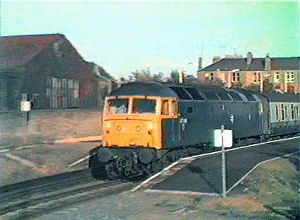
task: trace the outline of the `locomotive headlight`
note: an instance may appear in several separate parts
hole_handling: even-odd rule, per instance
[[[136,131],[139,132],[141,131],[141,127],[140,126],[136,126]]]
[[[148,134],[151,135],[152,134],[152,130],[153,128],[152,124],[150,125],[147,126],[148,132]]]
[[[105,124],[107,129],[110,129],[111,127],[111,122],[106,122]]]
[[[148,130],[152,130],[153,128],[152,124],[148,125],[147,128]]]
[[[108,135],[110,133],[111,123],[112,122],[106,122],[105,125],[105,130]]]
[[[117,126],[116,129],[117,131],[121,131],[121,126]]]

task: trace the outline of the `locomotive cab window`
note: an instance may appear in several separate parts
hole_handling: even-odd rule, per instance
[[[107,103],[107,113],[110,114],[127,114],[128,112],[128,107],[129,99],[109,99]]]
[[[156,100],[142,99],[133,99],[132,113],[135,114],[155,114],[156,110]]]

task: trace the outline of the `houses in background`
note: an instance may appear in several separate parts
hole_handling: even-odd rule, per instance
[[[254,58],[252,53],[248,52],[246,59],[240,56],[228,56],[224,58],[215,57],[212,64],[204,68],[199,68],[198,73],[198,77],[203,81],[208,81],[221,80],[227,88],[235,87],[264,89],[262,88],[267,83],[276,89],[286,93],[300,93],[300,57],[283,57],[273,58],[268,55],[264,58]]]
[[[0,44],[0,111],[10,110],[14,110],[18,109],[22,99],[26,99],[32,101],[34,109],[84,108],[97,108],[102,106],[104,96],[117,86],[114,79],[101,67],[93,63],[86,62],[67,39],[63,34],[47,34],[45,35],[30,35],[1,37]]]

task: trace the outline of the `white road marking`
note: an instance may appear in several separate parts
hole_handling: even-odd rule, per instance
[[[263,161],[262,161],[257,164],[248,172],[239,180],[230,188],[225,192],[228,193],[233,189],[241,182],[253,171],[259,166],[265,163],[273,161],[279,159],[286,157],[288,157],[294,154],[296,154],[300,152],[299,150],[298,152],[296,152],[284,155],[284,156],[277,157]]]
[[[42,144],[32,145],[31,145],[20,147],[15,148],[7,149],[0,150],[0,153],[3,153],[13,151],[23,150],[26,149],[35,148],[39,146],[46,144],[44,143],[40,143]]]
[[[144,181],[140,184],[132,189],[131,192],[135,192],[136,191],[144,185],[148,183],[150,181],[166,171],[167,171],[174,166],[178,164],[180,160],[178,161],[177,161],[173,163],[167,167],[157,173]]]
[[[0,154],[1,153],[9,152],[11,150],[9,149],[2,149],[4,150],[0,150]]]
[[[149,193],[153,193],[172,194],[180,194],[185,195],[208,196],[221,196],[221,194],[213,193],[198,192],[190,191],[185,191],[167,190],[148,189],[143,192]],[[262,164],[269,162],[286,157],[288,157],[294,154],[296,154],[300,152],[299,150],[298,152],[296,152],[284,155],[285,156],[278,157],[263,161],[257,164],[246,174],[238,181],[228,190],[227,189],[226,194],[230,192],[233,189],[243,180],[254,170],[259,166]]]
[[[143,192],[150,193],[158,193],[169,194],[190,195],[201,196],[199,195],[206,196],[217,196],[219,197],[220,195],[216,193],[205,193],[189,191],[181,191],[165,190],[148,189]]]
[[[163,173],[167,171],[174,166],[180,162],[193,159],[193,160],[204,157],[216,154],[220,154],[222,152],[221,150],[219,151],[209,153],[196,155],[189,157],[182,158],[178,161],[175,162],[170,165],[144,181],[140,184],[131,190],[133,192],[137,191],[139,189],[150,181],[157,177]],[[246,148],[253,147],[257,146],[271,143],[278,142],[295,139],[300,138],[298,135],[297,137],[295,137],[283,139],[271,141],[249,145],[243,146],[236,148],[226,150],[226,152],[233,151]]]
[[[69,165],[68,168],[70,168],[88,159],[92,156],[91,155],[87,155],[87,156],[80,159]]]
[[[37,166],[37,165],[30,161],[26,159],[22,158],[21,158],[10,153],[6,153],[4,156],[12,160],[22,163],[22,164],[31,168],[36,168]]]

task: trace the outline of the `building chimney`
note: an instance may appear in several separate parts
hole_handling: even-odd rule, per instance
[[[198,60],[198,70],[202,69],[202,57],[199,57]]]
[[[213,59],[213,63],[217,62],[222,59],[221,58],[220,56],[214,56]]]
[[[265,58],[265,70],[271,70],[271,57],[270,59],[269,54],[267,54]]]
[[[248,52],[247,55],[247,69],[249,69],[253,59],[253,54],[250,52]]]

